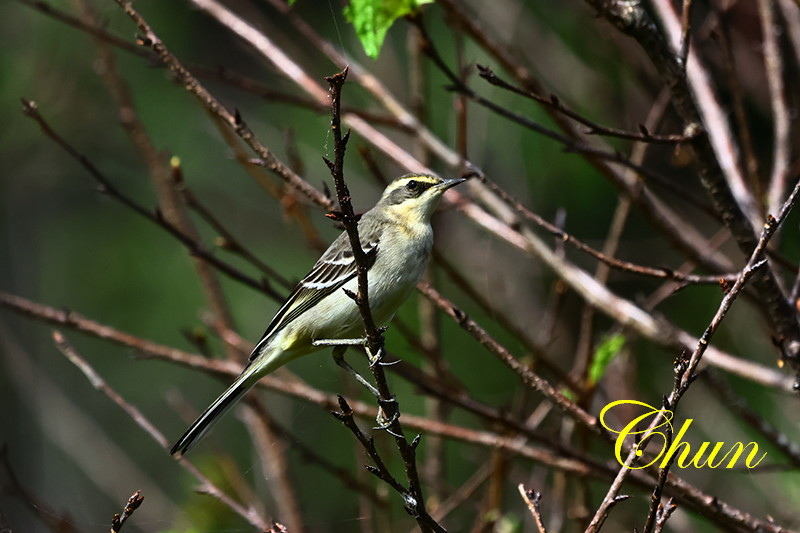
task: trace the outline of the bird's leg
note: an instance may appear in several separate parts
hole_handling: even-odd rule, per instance
[[[366,338],[353,338],[351,339],[318,339],[312,340],[312,345],[315,346],[362,346],[366,344],[367,340]]]
[[[353,368],[344,358],[344,354],[349,346],[358,345],[365,346],[370,366],[377,364],[393,364],[397,362],[387,363],[382,363],[383,351],[382,347],[374,356],[366,345],[366,339],[321,339],[312,341],[313,346],[333,346],[333,357],[335,362],[372,393],[378,400],[379,408],[376,420],[377,426],[372,429],[384,430],[396,437],[402,437],[391,430],[391,426],[400,416],[395,396],[387,400],[382,399],[379,391]]]
[[[380,398],[380,392],[362,376],[344,359],[344,354],[347,350],[348,344],[336,343],[338,344],[334,344],[333,353],[333,358],[337,365],[349,373],[354,378],[371,392],[376,398]]]

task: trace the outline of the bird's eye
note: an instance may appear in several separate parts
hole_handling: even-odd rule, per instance
[[[406,184],[407,188],[411,191],[415,191],[419,188],[419,184],[420,183],[415,180],[411,180]]]

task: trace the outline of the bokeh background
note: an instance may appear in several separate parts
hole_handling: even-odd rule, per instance
[[[93,38],[19,0],[0,5],[0,290],[80,314],[161,344],[197,351],[185,333],[206,335],[210,353],[221,355],[221,344],[207,326],[208,308],[187,250],[160,228],[98,191],[97,183],[22,114],[19,98],[33,99],[48,122],[131,198],[153,209],[158,203],[146,168],[120,124],[119,111],[102,78]],[[194,492],[196,481],[130,419],[91,384],[53,345],[50,326],[0,309],[0,436],[8,464],[46,516],[68,522],[77,532],[103,529],[133,491],[141,489],[147,499],[125,528],[131,531],[244,531],[250,526],[211,498]],[[319,254],[282,203],[270,196],[239,164],[210,117],[160,66],[112,47],[118,71],[130,89],[139,116],[158,151],[179,158],[186,184],[247,247],[288,279],[299,280]],[[581,2],[471,2],[469,8],[494,37],[511,46],[559,99],[597,122],[632,131],[646,119],[661,83],[643,53]],[[602,248],[620,193],[579,155],[566,152],[560,144],[469,104],[466,153],[489,176],[546,220],[562,219],[566,230],[592,246]],[[548,346],[548,356],[568,371],[576,355],[583,302],[542,265],[484,233],[450,208],[436,217],[437,247],[493,304],[513,317],[517,326]],[[59,328],[118,393],[138,408],[172,440],[181,434],[191,413],[200,410],[220,392],[226,382],[170,363],[140,359],[129,349]],[[415,104],[411,71],[421,73],[425,123],[448,145],[455,146],[459,138],[458,103],[444,76],[427,61],[415,71],[414,33],[403,20],[394,25],[377,61],[366,57],[338,2],[297,1],[293,11],[334,44],[374,73],[405,105]],[[136,7],[183,64],[236,70],[283,94],[299,95],[299,89],[234,36],[186,1],[137,0]],[[228,108],[237,108],[261,141],[283,160],[301,162],[300,174],[315,187],[331,181],[321,157],[333,157],[328,113],[258,96],[207,75],[201,80]],[[533,412],[542,398],[523,392],[520,381],[447,318],[440,319],[443,357],[474,398],[517,414]],[[682,470],[678,473],[705,490],[762,517],[772,515],[797,527],[800,484],[794,471],[763,472]],[[753,140],[766,176],[771,148],[770,104],[764,81],[757,16],[750,2],[739,2],[726,15],[735,41],[736,64]],[[335,478],[290,450],[287,454],[308,531],[358,531],[365,527],[357,498]],[[356,473],[367,460],[348,432],[322,408],[268,391],[262,395],[273,416],[298,440],[342,467]],[[597,407],[623,392],[656,405],[671,388],[674,352],[631,336],[594,399]],[[237,416],[228,416],[192,455],[197,465],[230,491],[229,470],[237,469],[253,484],[269,517],[276,510],[248,436]],[[341,69],[306,42],[268,2],[227,3],[281,45],[316,80]],[[740,300],[714,341],[721,348],[772,367],[778,357],[759,314]],[[708,390],[698,386],[686,399],[685,413],[695,419],[692,441],[759,441],[753,432],[730,415]],[[618,256],[637,263],[678,268],[684,260],[634,208],[625,226]],[[689,287],[666,300],[656,311],[697,336],[703,331],[723,295],[717,286]],[[239,334],[255,342],[279,303],[221,276]],[[440,5],[424,7],[425,22],[442,56],[453,63],[498,65],[486,52],[448,25]],[[764,417],[797,440],[797,398],[731,377],[732,386]],[[292,363],[290,370],[310,385],[334,393],[362,396],[324,352]],[[668,145],[651,147],[644,163],[707,203],[688,156]],[[347,175],[357,211],[369,208],[383,189],[356,150],[370,144],[354,134],[347,160]],[[485,449],[448,441],[445,485],[452,491],[494,457]],[[0,493],[0,525],[16,532],[55,530],[10,490]],[[439,271],[440,288],[521,358],[527,356],[522,345]],[[472,74],[468,82],[484,96],[551,128],[554,122],[539,105],[490,86]],[[116,3],[90,2],[107,31],[133,42],[138,31]],[[501,518],[488,525],[498,531],[522,530],[527,511],[514,490],[505,492]],[[613,272],[608,286],[634,301],[654,291],[660,281]],[[657,191],[707,237],[719,230],[719,223],[665,190]],[[611,530],[628,530],[647,514],[646,490],[615,514]],[[425,414],[427,400],[407,381],[392,378],[404,413]],[[469,531],[483,509],[477,496],[445,521],[453,531]],[[425,364],[395,327],[386,334],[390,351],[415,365]],[[320,209],[297,199],[325,243],[338,233]],[[712,531],[715,527],[680,509],[671,522],[674,531]],[[796,265],[798,218],[793,215],[785,227],[780,251]],[[364,90],[352,82],[345,87],[345,104],[380,111]],[[418,332],[420,300],[415,294],[398,314],[407,327]],[[530,479],[538,465],[511,460],[505,472],[510,481]],[[600,314],[589,337],[593,347],[616,328]],[[413,528],[392,493],[391,521],[399,532]],[[372,149],[381,174],[389,179],[405,171]],[[482,428],[480,419],[456,410],[447,417],[452,423]],[[679,134],[681,125],[668,109],[659,131]],[[591,483],[587,503],[596,506],[608,483]],[[251,265],[218,249],[215,253],[255,276]],[[593,272],[597,262],[570,250],[572,260]],[[696,1],[698,28],[715,7]],[[408,134],[384,127],[402,146],[415,147]],[[213,244],[216,233],[195,218],[205,242]],[[54,0],[48,5],[76,14],[76,3]],[[715,44],[698,29],[699,46],[713,54]],[[627,154],[632,143],[610,138],[609,144]],[[765,444],[770,464],[787,462]],[[454,173],[433,158],[430,166],[446,176]],[[737,266],[744,262],[732,245],[724,244]],[[717,87],[725,104],[733,97],[722,82]],[[599,445],[596,456],[611,461],[611,451]],[[721,73],[724,66],[711,55],[712,73]],[[786,71],[799,72],[791,60]]]

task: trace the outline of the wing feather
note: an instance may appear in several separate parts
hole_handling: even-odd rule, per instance
[[[302,279],[272,320],[250,356],[251,361],[260,354],[262,348],[274,334],[282,329],[289,323],[323,299],[337,290],[357,275],[357,269],[353,253],[349,245],[349,236],[344,232],[328,249],[312,268],[310,272]],[[367,240],[362,240],[362,248],[369,258],[369,268],[373,265],[377,254],[378,238]],[[341,248],[342,240],[347,247]]]

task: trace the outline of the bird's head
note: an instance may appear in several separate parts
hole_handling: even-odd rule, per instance
[[[385,189],[378,204],[389,212],[396,214],[403,218],[415,220],[419,222],[428,222],[444,192],[448,189],[463,182],[465,178],[445,179],[432,175],[422,174],[407,174],[396,179]]]

